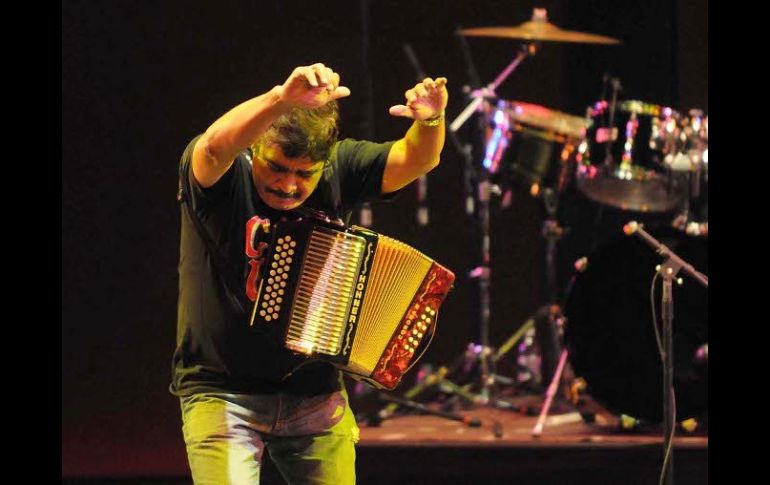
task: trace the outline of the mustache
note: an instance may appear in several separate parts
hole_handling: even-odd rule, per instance
[[[287,199],[297,199],[301,196],[299,192],[290,193],[286,193],[282,191],[266,187],[265,190],[270,193],[280,198]]]

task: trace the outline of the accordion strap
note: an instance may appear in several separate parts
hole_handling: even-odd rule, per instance
[[[177,201],[184,207],[197,232],[211,256],[211,260],[215,267],[220,278],[226,289],[226,293],[228,298],[234,306],[241,312],[246,315],[248,314],[246,310],[248,304],[245,305],[238,296],[244,293],[242,286],[230,268],[226,263],[218,248],[214,243],[210,235],[201,222],[195,213],[187,199],[185,191],[182,182],[183,175],[180,164],[179,182],[177,196]]]
[[[218,248],[214,243],[210,235],[196,215],[189,202],[182,182],[184,174],[182,172],[180,164],[180,170],[178,184],[177,201],[184,207],[186,207],[186,211],[196,230],[211,256],[211,260],[215,267],[220,278],[226,289],[226,294],[232,305],[245,315],[248,315],[247,309],[250,303],[244,303],[238,295],[244,295],[243,288],[233,272],[226,263]],[[282,377],[282,381],[286,379],[308,362],[303,359],[297,359],[299,363],[292,362],[290,370]],[[267,342],[272,345],[280,348],[272,338],[266,338]],[[261,328],[259,331],[265,332]]]

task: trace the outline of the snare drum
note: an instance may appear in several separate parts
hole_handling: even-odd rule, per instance
[[[530,103],[500,100],[495,107],[487,112],[488,122],[484,167],[492,173],[495,181],[526,189],[532,196],[537,196],[542,188],[552,188],[561,192],[570,182],[578,154],[578,147],[584,139],[588,120]]]
[[[621,101],[613,113],[607,101],[600,101],[588,110],[589,128],[587,129],[585,142],[580,148],[581,155],[576,174],[578,188],[587,196],[597,202],[627,210],[646,212],[667,212],[678,206],[682,197],[675,178],[671,176],[665,161],[667,157],[676,155],[680,137],[679,126],[680,114],[671,108],[635,100]]]

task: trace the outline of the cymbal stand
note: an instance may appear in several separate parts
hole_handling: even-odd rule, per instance
[[[550,381],[546,396],[546,403],[542,408],[540,421],[544,422],[555,393],[559,388],[566,363],[566,353],[562,348],[560,329],[563,322],[561,299],[558,294],[556,263],[557,244],[566,231],[559,224],[557,214],[560,192],[558,188],[545,187],[540,193],[546,213],[546,217],[543,223],[541,235],[545,240],[545,273],[546,277],[545,304],[539,307],[527,320],[499,349],[492,359],[495,363],[509,352],[515,343],[533,329],[540,346],[540,372],[543,386]],[[539,430],[536,434],[542,433],[542,423]],[[569,284],[565,293],[570,291],[571,287]]]
[[[470,91],[469,97],[473,98],[459,116],[451,123],[448,135],[454,146],[465,160],[464,175],[466,195],[466,214],[473,214],[475,207],[471,180],[476,176],[477,184],[478,216],[481,235],[482,265],[470,271],[470,276],[479,279],[480,305],[480,345],[470,344],[467,350],[461,358],[467,360],[479,360],[481,369],[481,391],[480,396],[457,392],[460,387],[453,384],[442,375],[438,380],[457,394],[467,399],[472,397],[474,402],[487,404],[490,397],[490,388],[497,377],[499,382],[506,382],[505,378],[494,375],[494,364],[491,360],[491,350],[488,336],[490,309],[489,287],[491,278],[489,224],[489,203],[492,194],[501,195],[499,188],[490,181],[488,166],[478,171],[474,170],[471,151],[468,145],[463,146],[457,138],[456,133],[472,114],[477,111],[482,111],[482,103],[488,98],[496,97],[495,90],[499,87],[527,56],[535,55],[539,43],[524,43],[516,56],[496,78],[493,82],[482,88]],[[422,70],[414,53],[407,44],[405,51],[419,78],[422,74]],[[485,123],[480,120],[480,131],[484,133]],[[388,410],[391,415],[395,407],[391,405]],[[423,389],[417,386],[415,394]]]
[[[519,65],[526,57],[536,54],[539,43],[534,43],[530,42],[522,45],[517,55],[507,67],[496,77],[494,81],[482,88],[472,91],[469,96],[473,99],[460,114],[455,119],[450,125],[451,132],[457,132],[460,128],[474,112],[480,110],[481,104],[485,98],[497,98],[495,91]]]
[[[500,349],[493,359],[494,363],[505,355],[522,336],[533,328],[541,347],[541,376],[544,383],[553,376],[561,346],[558,329],[562,316],[557,282],[556,259],[557,245],[559,240],[563,237],[565,230],[559,223],[557,213],[560,194],[558,190],[548,187],[541,190],[540,194],[546,213],[546,217],[543,223],[541,234],[545,241],[545,274],[546,278],[545,293],[545,304],[540,306],[524,324],[516,331]]]
[[[565,230],[559,224],[557,216],[557,212],[559,200],[559,193],[551,188],[545,188],[542,192],[542,198],[547,216],[543,224],[542,235],[546,241],[545,261],[546,263],[546,298],[547,304],[555,304],[558,299],[557,296],[556,270],[555,266],[556,248],[558,241],[563,237]]]
[[[479,397],[470,393],[465,386],[459,386],[448,380],[446,376],[460,369],[465,373],[469,372],[472,362],[478,359],[482,347],[471,343],[463,354],[457,357],[449,367],[442,366],[436,371],[426,376],[423,381],[418,383],[403,394],[407,401],[401,402],[394,399],[374,416],[372,421],[377,422],[393,417],[400,406],[415,403],[411,399],[415,398],[425,390],[439,385],[445,390],[472,402],[478,402]],[[475,211],[475,197],[473,185],[473,181],[478,175],[473,163],[473,152],[471,143],[462,143],[459,139],[456,131],[481,103],[485,97],[479,89],[473,92],[476,98],[464,112],[464,118],[458,122],[459,118],[455,120],[456,128],[447,132],[449,140],[464,162],[464,178],[465,210],[467,215],[472,215]],[[415,72],[418,81],[424,79],[425,75],[416,54],[409,44],[404,44],[404,51]],[[475,79],[475,71],[466,45],[462,44],[464,54]],[[520,54],[506,69],[506,77],[525,56]],[[499,76],[496,80],[486,88],[492,90],[503,81],[504,77]],[[485,283],[486,304],[488,308],[488,278]],[[488,207],[485,218],[488,235]],[[488,339],[484,330],[484,342]],[[488,319],[488,309],[485,313]],[[488,254],[488,241],[486,245]],[[410,407],[417,409],[414,405]]]
[[[480,427],[482,423],[479,419],[474,417],[436,409],[434,409],[421,403],[380,392],[380,399],[416,410],[426,414],[433,415],[452,420],[461,422],[470,427]]]
[[[708,235],[708,222],[702,220],[702,206],[708,197],[707,193],[702,193],[702,178],[708,178],[707,163],[708,165],[707,119],[701,110],[691,108],[680,130],[673,130],[677,137],[676,153],[666,156],[671,158],[670,163],[671,169],[680,181],[683,188],[682,204],[678,213],[671,225],[691,235]]]
[[[490,201],[492,195],[501,195],[501,190],[490,181],[490,170],[494,165],[489,163],[489,157],[500,157],[503,151],[489,146],[486,150],[487,156],[480,171],[478,172],[477,191],[478,208],[477,213],[481,242],[481,265],[470,271],[469,275],[479,280],[479,331],[480,347],[476,353],[480,366],[481,374],[480,397],[479,401],[486,404],[491,399],[493,403],[491,388],[495,382],[495,371],[492,359],[492,350],[489,343],[490,297],[491,267],[490,242]],[[511,74],[525,58],[537,52],[537,43],[524,43],[512,61],[490,84],[483,88],[471,91],[469,96],[473,99],[450,125],[450,132],[455,133],[475,111],[481,111],[483,102],[488,98],[496,97],[495,91]]]

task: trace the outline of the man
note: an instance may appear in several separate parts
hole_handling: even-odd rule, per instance
[[[327,363],[313,362],[297,367],[297,357],[249,323],[271,222],[296,217],[297,209],[312,208],[349,222],[351,210],[361,203],[386,197],[437,166],[445,135],[444,112],[448,98],[445,78],[427,79],[405,92],[406,104],[390,107],[390,114],[415,120],[401,140],[385,143],[337,139],[337,100],[351,95],[349,88],[340,85],[340,75],[320,63],[296,68],[284,83],[231,109],[188,145],[180,164],[180,198],[183,202],[179,268],[180,282],[176,349],[173,359],[172,393],[180,397],[189,464],[195,484],[258,483],[265,448],[288,483],[355,483],[355,448],[359,435],[339,371]]]

